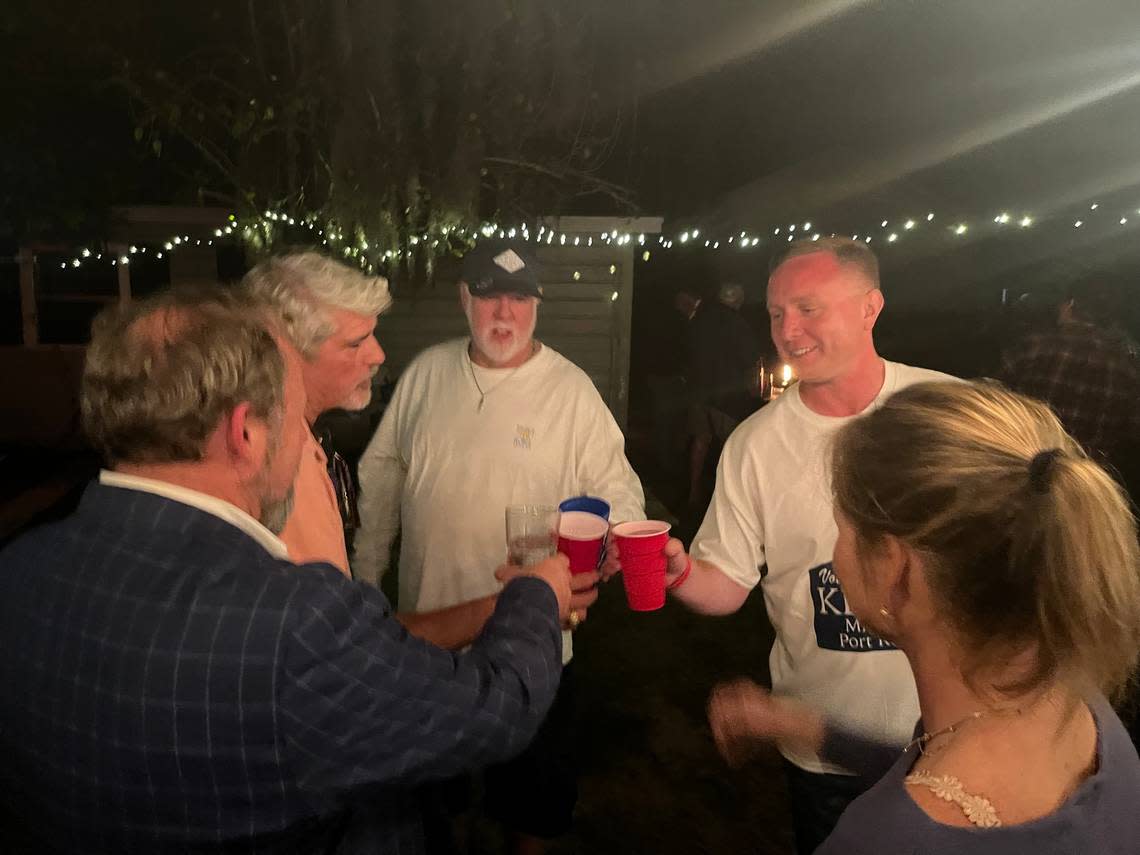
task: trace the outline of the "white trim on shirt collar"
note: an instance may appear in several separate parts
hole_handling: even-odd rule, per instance
[[[102,469],[99,475],[99,481],[102,485],[145,492],[164,497],[210,514],[234,526],[253,539],[275,558],[289,560],[287,547],[278,537],[250,515],[228,502],[201,492],[159,480]]]

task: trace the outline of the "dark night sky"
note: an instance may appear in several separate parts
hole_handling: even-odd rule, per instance
[[[1140,54],[1140,15],[1134,0],[1057,3],[1050,0],[813,0],[663,0],[653,3],[611,4],[599,27],[600,91],[622,117],[620,142],[606,168],[608,177],[634,188],[643,213],[664,215],[670,235],[695,226],[717,238],[745,228],[763,236],[757,256],[770,252],[773,227],[809,220],[821,231],[873,235],[897,303],[924,307],[990,299],[1003,287],[1060,284],[1094,274],[1127,277],[1140,261]],[[83,78],[83,55],[51,52],[53,43],[67,45],[75,33],[43,32],[40,45],[28,39],[29,20],[66,21],[67,2],[26,3],[13,52],[22,66],[6,75],[2,90],[10,111],[5,152],[28,151],[47,138],[66,141],[54,165],[74,208],[107,195],[108,176],[129,174],[127,202],[157,202],[177,193],[178,182],[132,146],[130,117],[112,93]],[[145,35],[148,29],[208,40],[212,31],[206,12],[188,17],[182,4],[158,2],[127,22],[138,45],[158,49]],[[701,262],[702,275],[759,278],[759,262],[720,251]],[[42,182],[7,156],[6,192],[30,192]],[[1004,227],[991,222],[1003,210],[1013,217]],[[959,221],[970,225],[964,237],[949,231]],[[913,232],[900,229],[908,216],[919,222]],[[1028,230],[1015,225],[1026,214],[1035,220]],[[592,0],[580,8],[597,12],[606,5]],[[894,230],[901,238],[889,247],[884,240]]]

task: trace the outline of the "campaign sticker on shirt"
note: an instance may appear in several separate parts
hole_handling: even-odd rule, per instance
[[[858,618],[848,610],[839,581],[834,572],[832,562],[809,569],[809,582],[814,610],[814,624],[818,648],[847,652],[872,652],[897,649],[894,645],[875,636],[865,630]]]

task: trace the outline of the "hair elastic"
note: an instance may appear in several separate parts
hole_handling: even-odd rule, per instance
[[[1042,451],[1033,457],[1029,464],[1029,481],[1031,489],[1035,492],[1041,494],[1048,493],[1051,485],[1051,478],[1054,460],[1062,454],[1061,448],[1055,448]]]

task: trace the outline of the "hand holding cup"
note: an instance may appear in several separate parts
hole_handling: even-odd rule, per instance
[[[541,579],[551,587],[557,599],[559,620],[564,626],[568,622],[573,594],[569,569],[569,558],[560,554],[555,554],[536,563],[524,566],[509,563],[500,566],[495,573],[495,577],[501,582],[505,584],[515,578],[529,576]]]
[[[689,558],[682,542],[676,538],[669,538],[663,550],[667,559],[666,578],[666,584],[673,582],[686,568]],[[611,536],[604,560],[600,568],[601,580],[607,582],[615,575],[621,571],[620,548]]]

